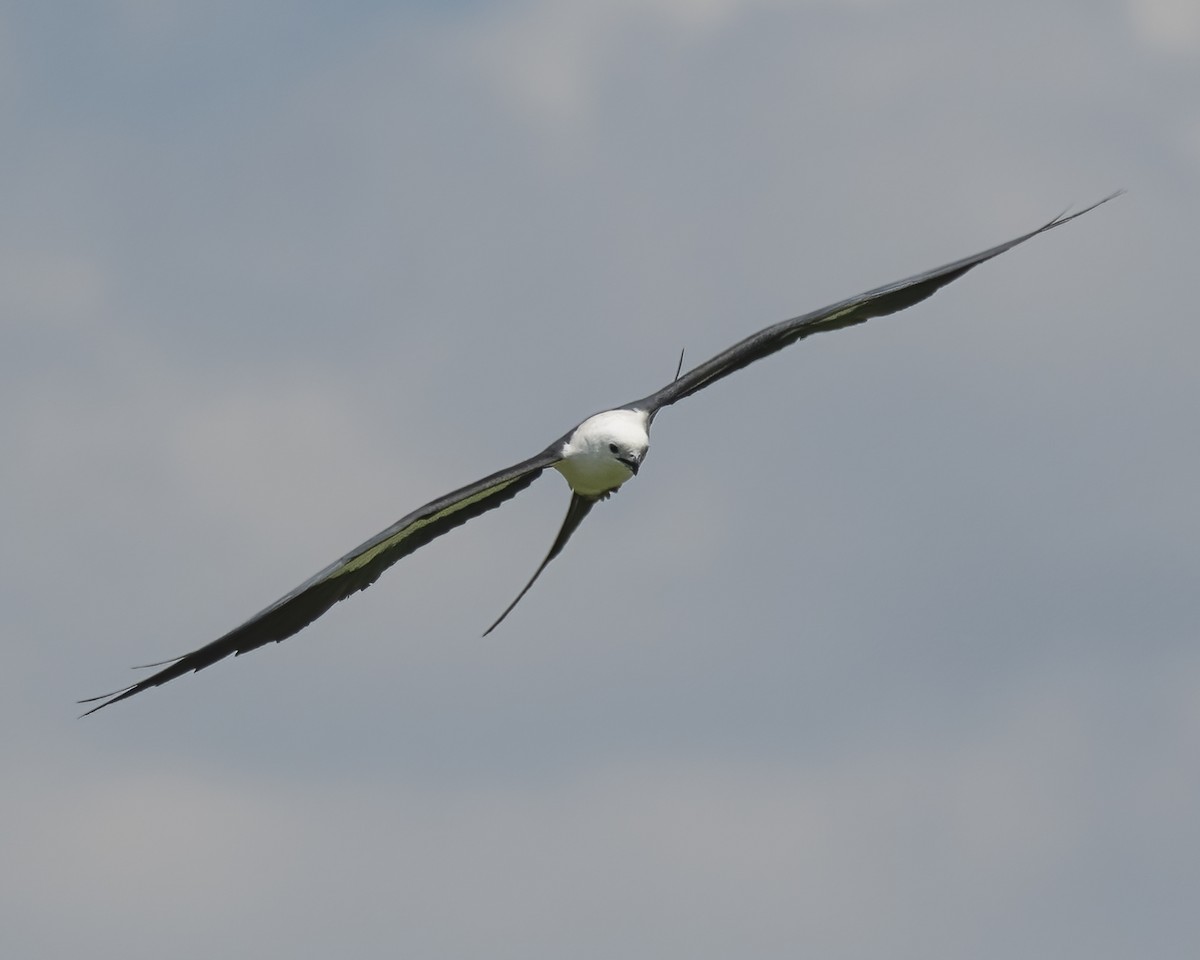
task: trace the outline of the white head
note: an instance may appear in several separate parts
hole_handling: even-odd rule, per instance
[[[648,414],[639,410],[615,409],[592,416],[579,425],[563,444],[561,461],[555,465],[566,479],[574,492],[584,495],[599,495],[616,489],[637,472],[649,449]]]

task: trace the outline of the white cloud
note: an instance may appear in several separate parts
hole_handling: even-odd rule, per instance
[[[38,327],[45,325],[66,329],[86,327],[98,318],[106,293],[106,277],[100,267],[89,259],[66,255],[37,253],[25,250],[6,250],[0,257],[0,312],[7,318],[5,322]]]
[[[11,29],[6,21],[4,14],[0,12],[0,110],[8,110],[16,101],[16,96],[21,74],[18,68],[17,48],[14,42]]]
[[[613,47],[620,43],[627,31],[638,29],[665,30],[688,40],[705,36],[731,19],[756,7],[780,5],[778,0],[596,0],[537,0],[526,5],[520,16],[505,15],[502,19],[478,24],[474,48],[502,88],[536,115],[564,122],[586,110],[600,72],[620,68],[620,60],[612,56]]]
[[[250,383],[232,384],[225,390],[191,403],[175,425],[170,442],[175,476],[180,488],[231,527],[244,527],[249,541],[277,544],[310,545],[324,531],[339,543],[350,536],[338,507],[407,501],[412,497],[397,496],[402,483],[421,488],[425,459],[419,438],[411,438],[407,458],[380,449],[371,432],[371,417],[347,393],[347,386],[313,372],[291,371]],[[392,516],[367,521],[383,526]]]
[[[203,17],[211,17],[214,12],[212,2],[199,4],[185,0],[112,0],[112,10],[117,22],[124,31],[131,43],[140,48],[152,48],[172,41]]]
[[[1181,138],[1184,151],[1196,169],[1200,171],[1200,117],[1189,121],[1182,121],[1182,127]]]
[[[108,917],[152,915],[169,924],[187,923],[198,901],[228,917],[252,904],[256,888],[287,852],[278,837],[290,820],[286,811],[270,809],[275,797],[256,796],[246,783],[233,783],[192,772],[157,769],[96,776],[67,790],[36,777],[14,787],[5,812],[25,825],[5,852],[8,863],[21,863],[20,884],[10,882],[17,875],[6,870],[5,900],[19,903],[47,923],[50,918],[44,911],[67,904],[75,923],[104,926]],[[250,844],[258,851],[257,869],[227,869]],[[77,769],[80,757],[68,765]]]
[[[1171,54],[1184,54],[1200,50],[1200,4],[1192,0],[1129,0],[1127,10],[1137,33],[1143,41],[1151,46]]]
[[[68,913],[76,936],[102,935],[125,917],[140,916],[149,940],[187,925],[199,945],[264,925],[277,931],[279,956],[314,932],[328,938],[390,934],[401,953],[437,943],[436,955],[477,954],[493,943],[538,944],[537,955],[558,955],[590,930],[595,937],[573,956],[628,955],[635,944],[659,944],[669,956],[727,956],[741,942],[756,956],[782,956],[796,942],[837,943],[842,956],[878,955],[898,935],[918,941],[937,900],[947,905],[941,936],[947,943],[1014,902],[1041,898],[1090,825],[1087,788],[1095,761],[1087,734],[1091,704],[1063,701],[1049,688],[985,731],[956,743],[844,755],[829,763],[666,759],[618,762],[570,775],[464,784],[362,779],[296,783],[256,774],[177,768],[92,772],[84,782],[46,794],[44,782],[21,786],[7,799],[7,818],[25,825],[6,857],[24,879],[5,891],[8,901]],[[195,924],[196,917],[220,917],[218,924]],[[470,924],[455,918],[465,908]]]

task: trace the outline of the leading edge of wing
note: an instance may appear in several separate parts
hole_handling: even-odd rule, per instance
[[[920,302],[973,268],[1042,233],[1071,221],[1124,193],[1120,190],[1070,215],[1060,215],[1034,230],[975,254],[843,300],[831,305],[767,327],[745,338],[643,399],[629,403],[626,407],[647,410],[652,418],[660,408],[670,405],[706,387],[720,379],[811,334],[858,324],[872,318],[896,312]]]
[[[81,716],[85,715],[186,674],[202,669],[230,655],[239,655],[267,644],[289,638],[330,609],[336,603],[371,585],[389,566],[443,534],[509,500],[536,480],[543,470],[558,461],[558,442],[539,454],[423,505],[345,555],[239,626],[210,643],[172,661],[164,669],[121,690],[79,701],[83,704],[103,700]]]

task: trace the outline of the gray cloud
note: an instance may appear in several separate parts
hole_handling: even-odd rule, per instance
[[[1198,563],[1194,272],[1199,164],[1195,17],[1186,3],[1020,4],[968,12],[946,3],[660,3],[376,6],[100,4],[71,20],[47,6],[0,15],[5,216],[0,219],[0,481],[4,486],[4,769],[0,945],[12,956],[269,956],[772,957],[800,952],[847,957],[1186,956],[1198,937],[1190,901],[1197,884]],[[1119,186],[1130,195],[980,269],[915,310],[797,347],[662,414],[645,470],[589,522],[500,632],[477,639],[543,555],[567,500],[555,477],[423,551],[297,637],[75,723],[70,700],[122,683],[123,668],[203,644],[418,503],[533,452],[591,411],[643,394],[668,378],[681,345],[696,362],[762,325],[994,243]]]

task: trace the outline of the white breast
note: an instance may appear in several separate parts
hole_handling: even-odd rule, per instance
[[[564,444],[562,451],[563,459],[555,465],[575,492],[584,495],[598,495],[616,489],[633,475],[632,471],[618,460],[618,456],[631,454],[640,460],[648,448],[647,415],[643,410],[610,410],[596,415],[581,423]],[[621,452],[614,455],[609,444],[616,444]]]

